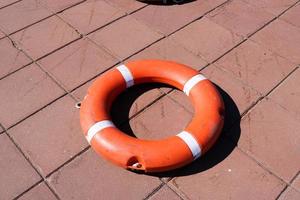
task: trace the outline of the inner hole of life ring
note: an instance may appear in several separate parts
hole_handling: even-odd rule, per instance
[[[148,139],[152,140],[161,139],[178,134],[183,130],[193,117],[194,109],[190,100],[182,91],[175,89],[171,86],[158,83],[149,83],[132,86],[134,87],[129,88],[118,96],[112,104],[111,111],[112,120],[119,129],[130,136],[142,139]]]

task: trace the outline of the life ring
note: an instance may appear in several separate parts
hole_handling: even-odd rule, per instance
[[[81,104],[80,111],[80,120],[83,131],[87,140],[96,152],[116,164],[124,168],[134,170],[141,170],[147,172],[158,172],[165,171],[181,167],[193,161],[209,150],[218,138],[224,123],[224,103],[219,93],[214,85],[206,78],[195,70],[184,65],[169,61],[155,60],[141,60],[127,63],[108,71],[95,80],[88,90],[88,92]],[[155,82],[169,84],[184,92],[191,100],[195,109],[195,114],[192,120],[181,133],[170,137],[159,140],[145,140],[132,137],[124,133],[115,127],[110,117],[110,109],[113,101],[124,90],[134,85],[148,82]]]

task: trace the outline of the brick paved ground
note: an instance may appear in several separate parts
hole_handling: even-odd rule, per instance
[[[107,199],[289,199],[300,199],[300,46],[300,0],[199,0],[173,6],[149,5],[131,0],[0,0],[0,179],[0,199]],[[198,69],[217,84],[226,104],[226,123],[220,139],[208,154],[185,168],[168,173],[153,175],[139,175],[114,166],[97,156],[86,142],[79,126],[79,112],[73,105],[83,97],[87,88],[95,78],[105,71],[123,62],[140,58],[157,58],[178,61]],[[115,123],[123,130],[142,138],[154,139],[176,134],[186,125],[193,115],[193,109],[188,100],[182,93],[160,85],[148,85],[133,88],[121,95],[114,104],[112,113]]]

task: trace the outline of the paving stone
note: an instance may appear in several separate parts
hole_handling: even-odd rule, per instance
[[[123,127],[121,129],[127,133],[132,134],[139,138],[148,139],[160,139],[175,135],[181,132],[192,118],[192,114],[188,112],[181,106],[168,97],[165,97],[160,100],[156,102],[151,106],[143,112],[134,118],[130,120],[129,124],[127,124]]]
[[[88,91],[88,89],[92,84],[95,79],[92,80],[86,83],[72,92],[71,94],[79,101],[82,101],[87,93]]]
[[[300,139],[299,135],[300,127],[299,122],[296,120],[284,109],[270,100],[264,100],[254,107],[254,109],[243,118],[241,124],[241,136],[238,143],[238,146],[277,175],[288,182],[293,178],[300,169],[300,145],[299,147]]]
[[[191,113],[194,113],[194,108],[190,99],[183,92],[179,90],[175,90],[167,94],[167,96],[180,105],[186,109],[184,110],[186,110]]]
[[[216,65],[221,67],[228,72],[232,74],[240,80],[264,94],[268,92],[272,89],[293,70],[296,66],[295,64],[280,56],[272,52],[249,40],[239,46],[216,62]]]
[[[300,192],[299,192],[294,189],[290,187],[288,187],[281,195],[278,199],[279,200],[298,200],[300,197]]]
[[[268,26],[263,29],[253,36],[253,37],[250,38],[259,44],[260,44],[275,52],[284,57],[298,64],[300,63],[300,56],[299,52],[300,50],[300,46],[298,45],[300,42],[300,28],[299,28],[288,23],[282,20],[276,20]]]
[[[21,1],[17,3],[2,9],[0,9],[0,27],[5,34],[10,34],[43,19],[51,15],[51,12],[46,9],[46,8],[39,4],[39,2],[35,0],[28,0],[24,1]]]
[[[53,12],[58,12],[70,7],[84,1],[85,0],[62,0],[64,1],[58,0],[39,0],[41,4],[45,6],[51,10]]]
[[[188,51],[171,39],[167,38],[166,38],[153,45],[148,48],[130,58],[129,60],[146,59],[156,59],[169,60],[187,65],[197,70],[201,69],[207,65],[207,62],[204,60]]]
[[[47,175],[88,146],[88,145],[82,133],[80,126],[78,109],[75,108],[75,101],[68,96],[65,96],[26,120],[8,131],[23,151],[37,167],[44,176]]]
[[[269,95],[271,99],[278,103],[286,109],[291,113],[299,120],[300,120],[300,107],[299,103],[300,99],[300,90],[299,86],[300,82],[300,71],[298,68],[294,73],[289,76],[282,84]]]
[[[84,2],[66,10],[60,14],[61,17],[82,33],[86,34],[99,28],[126,14],[126,13],[102,0],[101,1],[97,0],[89,0]]]
[[[6,134],[0,134],[0,175],[1,179],[0,184],[0,199],[12,199],[23,192],[35,183],[39,181],[40,179],[39,175],[37,174],[31,166],[17,149],[7,136]]]
[[[173,191],[167,186],[163,186],[161,189],[148,199],[151,200],[160,200],[164,199],[173,200],[180,200],[181,198]]]
[[[1,54],[0,61],[0,79],[9,74],[20,68],[25,65],[31,62],[29,58],[28,57],[24,55],[24,53],[19,50],[18,50],[15,48],[10,40],[6,38],[4,38],[0,40],[0,56]]]
[[[300,28],[300,21],[298,20],[300,17],[300,3],[299,3],[290,9],[279,18],[282,19]]]
[[[211,20],[220,25],[226,28],[232,32],[246,37],[253,33],[257,30],[275,17],[274,15],[268,13],[264,10],[260,8],[247,3],[241,0],[233,0],[224,5],[209,13],[207,17]]]
[[[0,39],[5,37],[5,35],[0,29]]]
[[[237,149],[235,149],[226,159],[213,167],[208,169],[204,172],[195,174],[190,176],[183,176],[172,180],[169,184],[183,192],[185,196],[190,199],[263,199],[274,199],[284,187],[284,183],[259,166],[258,164]]]
[[[214,60],[219,57],[232,48],[241,41],[241,37],[222,27],[216,24],[210,20],[205,17],[189,25],[183,29],[177,32],[171,36],[172,38],[186,49],[190,51],[196,55],[210,62]]]
[[[283,11],[287,9],[295,3],[298,1],[296,0],[242,0],[257,7],[262,8],[273,14],[278,15],[283,12]]]
[[[247,109],[251,107],[260,97],[259,93],[248,86],[239,81],[229,74],[218,68],[212,65],[205,69],[201,71],[204,75],[218,86],[224,101],[225,105],[225,123],[224,130],[230,128],[233,123],[237,122],[240,118],[240,114],[244,113]]]
[[[196,19],[202,16],[209,11],[224,2],[226,0],[203,0],[201,1],[194,1],[184,4],[175,4],[171,6],[150,5],[143,9],[133,14],[132,16],[141,21],[150,27],[166,35],[168,35],[173,32]]]
[[[158,178],[134,173],[115,166],[105,161],[90,149],[82,155],[65,166],[60,170],[48,178],[50,183],[55,189],[55,190],[62,199],[111,199],[111,200],[118,199],[140,199],[144,198],[157,187],[161,184]]]
[[[1,8],[8,5],[13,3],[17,1],[18,0],[1,0],[0,3],[0,8]]]
[[[63,46],[79,37],[78,33],[67,24],[55,16],[54,16],[36,24],[16,33],[11,36],[13,40],[17,43],[17,45],[30,55],[33,59],[37,59]]]
[[[0,121],[4,127],[8,128],[31,114],[57,98],[65,92],[60,88],[41,70],[36,65],[32,64],[5,78],[0,81],[0,97],[1,95],[0,104],[0,113],[5,113],[5,115],[0,115]]]
[[[143,84],[145,85],[136,86],[131,88],[119,95],[113,104],[111,111],[112,118],[115,124],[118,126],[129,120],[129,119],[149,105],[154,101],[162,96],[163,94],[160,90],[156,88],[160,86],[161,85],[151,84]]]
[[[300,174],[298,174],[298,175],[295,179],[294,181],[293,179],[292,186],[300,192]]]
[[[71,44],[59,50],[39,61],[42,67],[46,70],[52,75],[69,90],[71,90],[90,79],[101,73],[116,64],[118,60],[109,54],[103,49],[99,47],[92,42],[88,39],[82,39]]]
[[[142,49],[159,39],[162,36],[152,31],[146,26],[140,23],[132,17],[128,16],[121,19],[115,22],[92,34],[90,37],[93,40],[99,45],[106,47],[111,53],[121,59],[124,59],[138,51]]]
[[[104,0],[109,3],[110,3],[115,6],[122,9],[123,10],[128,13],[131,13],[146,6],[146,4],[135,0],[121,0],[123,1],[117,0]]]
[[[19,198],[21,200],[56,200],[56,197],[54,195],[46,185],[45,183],[41,183],[29,191]]]

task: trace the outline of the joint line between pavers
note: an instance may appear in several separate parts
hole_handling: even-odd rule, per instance
[[[62,168],[67,165],[78,157],[80,156],[89,150],[91,146],[89,145],[87,146],[82,150],[66,161],[59,166],[47,175],[46,174],[45,179],[47,179],[56,172],[60,170]]]
[[[28,163],[38,175],[39,175],[40,179],[39,181],[28,188],[20,194],[15,197],[14,199],[16,199],[20,196],[21,196],[27,192],[40,183],[44,180],[45,180],[39,171],[35,166],[32,161],[31,161],[29,157],[28,158],[19,146],[15,141],[10,134],[9,135],[6,128],[1,125],[1,126],[3,129],[5,133],[9,139],[10,140],[25,159]]]
[[[13,2],[8,4],[1,7],[0,8],[1,9],[5,8],[12,5],[17,3],[23,0],[17,0]]]
[[[18,199],[31,190],[44,181],[43,180],[42,178],[41,180],[40,180],[29,187],[24,191],[16,196],[16,197],[13,198],[13,200],[17,200]]]
[[[22,196],[29,191],[42,182],[46,182],[46,177],[43,177],[41,173],[39,171],[37,167],[35,167],[35,164],[31,161],[29,157],[27,157],[25,153],[24,153],[19,145],[18,145],[10,134],[9,135],[6,128],[0,124],[1,128],[5,131],[4,132],[17,149],[30,165],[36,173],[40,176],[40,180],[38,181],[34,184],[21,193],[17,195],[14,199],[17,199]],[[56,194],[51,186],[46,183],[46,184],[54,195],[59,200],[61,199],[58,194]]]
[[[165,183],[161,181],[160,185],[157,187],[144,198],[143,200],[148,200],[150,198],[160,190],[165,184]]]
[[[278,83],[267,93],[264,95],[263,95],[259,98],[247,109],[241,114],[241,119],[242,119],[249,113],[253,110],[255,106],[261,102],[261,101],[267,97],[274,91],[283,84],[283,82],[291,76],[298,68],[297,66],[295,69],[294,69],[288,74]]]
[[[291,185],[282,178],[270,169],[268,168],[259,161],[257,160],[251,155],[246,152],[237,145],[236,148],[246,156],[249,158],[265,170],[271,174],[282,182],[286,185],[290,186],[288,185]]]
[[[178,187],[170,182],[173,181],[179,177],[173,177],[173,178],[169,180],[166,184],[168,187],[169,188],[174,192],[182,199],[188,199],[188,200],[191,198],[188,198],[188,195]]]
[[[283,193],[285,192],[288,187],[288,185],[285,185],[285,186],[280,193],[276,196],[275,200],[278,200]]]

